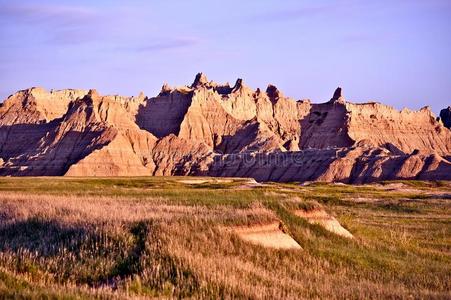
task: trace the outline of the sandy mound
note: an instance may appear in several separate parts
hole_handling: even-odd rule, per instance
[[[201,184],[210,182],[208,180],[198,179],[186,179],[188,180],[183,180],[177,181],[184,184]]]
[[[218,183],[216,184],[223,183],[231,183],[234,181],[231,179],[186,179],[182,180],[179,180],[178,182],[186,184],[196,184],[213,183]]]
[[[251,178],[249,179],[248,179],[241,185],[236,188],[241,189],[252,189],[257,187],[261,187],[265,186],[265,185],[256,181],[255,179]]]
[[[323,226],[327,230],[341,236],[348,238],[354,238],[352,234],[344,228],[341,225],[334,217],[329,215],[327,212],[322,209],[315,209],[310,211],[300,210],[295,211],[295,215],[307,219],[308,222],[312,224],[317,224]]]
[[[283,232],[280,227],[280,223],[276,222],[266,225],[261,225],[245,227],[236,227],[230,230],[236,233],[239,237],[245,241],[255,244],[270,248],[281,249],[302,249],[300,245],[289,235]]]

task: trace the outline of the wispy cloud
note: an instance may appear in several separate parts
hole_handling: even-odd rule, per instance
[[[149,52],[165,50],[183,48],[193,46],[198,44],[202,41],[197,38],[169,38],[167,39],[162,39],[154,41],[144,45],[139,46],[134,48],[135,51],[142,52]]]
[[[102,21],[102,16],[92,8],[83,6],[61,5],[49,5],[29,3],[0,3],[0,26],[12,33],[17,26],[25,28],[25,32],[35,33],[32,36],[37,36],[40,42],[54,45],[65,44],[78,44],[93,40],[97,38]]]
[[[332,4],[318,5],[314,5],[280,10],[270,11],[254,15],[250,17],[250,21],[257,22],[280,22],[291,21],[314,16],[333,12],[337,7],[337,3],[330,3]]]
[[[100,30],[91,30],[87,27],[79,27],[75,28],[63,28],[57,29],[51,33],[50,38],[46,41],[55,45],[63,45],[61,46],[70,45],[77,45],[89,43],[94,41],[98,41],[105,37]]]
[[[96,12],[92,9],[87,7],[64,5],[44,5],[40,4],[0,3],[0,19],[5,21],[12,20],[24,23],[36,23],[53,26],[56,25],[64,26],[76,24],[91,20],[97,16]]]
[[[112,6],[99,11],[92,6],[63,5],[49,5],[30,3],[4,3],[0,1],[0,27],[7,28],[10,32],[14,32],[13,28],[18,25],[26,27],[25,32],[36,33],[36,42],[48,46],[73,46],[98,43],[105,50],[121,50],[135,52],[151,52],[190,47],[200,43],[200,39],[195,37],[179,37],[175,34],[160,38],[156,29],[139,18],[144,15],[136,8],[130,8],[118,6]],[[8,46],[4,43],[1,48]]]

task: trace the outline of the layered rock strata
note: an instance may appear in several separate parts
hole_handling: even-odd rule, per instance
[[[218,84],[209,80],[200,72],[191,85],[172,88],[165,83],[157,97],[146,97],[141,93],[138,97],[101,96],[97,91],[67,90],[48,92],[40,88],[33,88],[15,93],[0,105],[0,175],[26,176],[54,175],[87,176],[201,175],[250,177],[263,181],[337,181],[353,183],[392,179],[451,179],[451,131],[445,126],[446,122],[435,117],[428,107],[415,112],[405,109],[401,111],[375,102],[356,104],[346,101],[341,88],[337,89],[329,102],[315,105],[308,100],[296,101],[286,96],[275,86],[269,85],[265,91],[251,89],[239,78],[233,86]]]

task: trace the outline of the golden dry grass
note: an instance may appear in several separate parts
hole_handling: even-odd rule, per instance
[[[451,280],[451,205],[444,195],[449,195],[451,187],[446,183],[407,190],[391,190],[373,186],[358,187],[326,185],[270,184],[241,190],[246,181],[236,180],[222,182],[182,183],[179,178],[92,179],[21,179],[0,178],[0,295],[5,298],[107,298],[164,297],[168,298],[325,299],[366,299],[399,298],[446,299],[450,297]],[[284,225],[282,230],[294,238],[303,249],[273,249],[245,242],[234,229],[280,222]],[[340,237],[295,215],[296,209],[311,210],[322,207],[355,236],[352,240]]]

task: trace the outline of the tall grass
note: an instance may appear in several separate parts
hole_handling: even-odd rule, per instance
[[[387,190],[377,186],[354,187],[319,184],[305,187],[294,184],[269,184],[256,188],[249,188],[244,180],[222,183],[183,184],[176,178],[94,179],[9,179],[0,179],[0,293],[1,297],[50,298],[123,298],[128,297],[286,299],[312,298],[351,299],[409,298],[444,299],[451,297],[451,222],[449,201],[432,196],[449,191],[448,184],[423,188],[432,195],[429,200],[413,200],[407,196],[417,194],[418,190]],[[226,227],[238,225],[265,224],[276,220],[282,221],[288,233],[302,246],[303,250],[277,250],[246,243]],[[312,209],[320,205],[335,216],[357,239],[351,240],[339,237],[294,215],[296,209]]]

